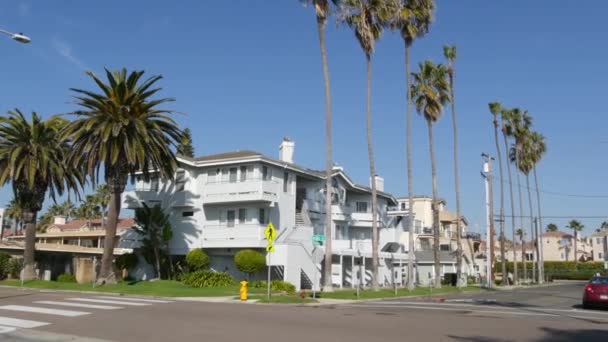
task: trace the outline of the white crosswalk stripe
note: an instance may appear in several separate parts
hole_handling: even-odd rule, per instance
[[[20,312],[39,313],[43,314],[63,316],[70,317],[74,317],[86,315],[90,314],[89,312],[77,311],[66,310],[52,309],[47,308],[30,306],[14,305],[3,305],[5,306],[0,306],[0,310],[7,310]]]
[[[140,303],[124,301],[110,300],[95,299],[83,298],[68,298],[67,300],[73,301],[86,302],[94,303],[107,304],[123,305],[132,306],[145,306],[152,305],[149,303]]]
[[[38,304],[54,305],[63,306],[76,307],[94,309],[107,310],[111,310],[120,309],[123,307],[115,306],[100,305],[81,303],[64,302],[56,301],[36,301],[33,303]]]
[[[139,298],[129,297],[125,297],[119,296],[121,297],[111,296],[97,296],[96,298],[107,300],[122,300],[138,302],[149,303],[160,303],[158,304],[172,303],[173,301],[166,300],[150,299]]]
[[[16,329],[15,327],[11,327],[5,326],[0,325],[0,334],[2,334],[16,331]]]
[[[10,326],[20,328],[34,328],[42,326],[48,325],[51,323],[35,321],[31,320],[19,319],[8,317],[0,317],[0,325],[5,326]]]

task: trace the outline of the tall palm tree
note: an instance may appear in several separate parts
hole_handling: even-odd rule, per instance
[[[324,273],[323,276],[324,282],[323,291],[332,291],[332,228],[333,224],[332,215],[332,180],[333,168],[332,145],[332,123],[331,100],[331,92],[328,61],[325,40],[325,29],[327,21],[331,9],[328,0],[306,0],[305,4],[312,3],[315,10],[320,51],[322,64],[325,95],[325,111],[326,116],[325,120],[326,132],[326,157],[325,212],[325,234],[326,238],[325,243]]]
[[[499,124],[498,117],[502,111],[502,107],[500,103],[496,102],[491,102],[489,106],[490,111],[493,116],[494,135],[499,165],[500,187],[500,202],[499,223],[500,235],[499,240],[500,246],[502,281],[502,285],[508,285],[508,280],[506,266],[505,239],[504,224],[504,184],[503,163],[501,150],[498,135],[499,137],[498,130]]]
[[[393,14],[388,21],[388,26],[393,30],[399,30],[405,46],[405,69],[407,108],[406,117],[406,133],[407,167],[408,197],[408,283],[408,289],[412,290],[415,288],[414,277],[414,250],[415,246],[414,235],[414,226],[413,199],[414,195],[413,186],[412,155],[411,130],[412,124],[412,100],[411,96],[410,55],[411,48],[416,39],[422,38],[429,30],[432,21],[435,4],[434,0],[396,0],[397,5],[392,12]]]
[[[71,212],[75,218],[87,221],[87,226],[90,230],[92,227],[92,220],[96,218],[101,218],[102,214],[99,206],[97,197],[93,195],[87,195],[81,202],[80,206]]]
[[[577,245],[578,233],[584,229],[584,225],[579,221],[574,219],[568,222],[567,228],[572,229],[574,234],[574,259],[575,263],[578,263],[577,249]]]
[[[511,116],[512,111],[507,109],[502,109],[500,115],[501,113],[501,129],[504,143],[505,153],[508,153],[509,149],[509,137],[512,136],[512,127],[513,127],[511,119],[512,115]],[[515,243],[516,239],[515,207],[514,200],[513,184],[512,179],[511,168],[511,164],[507,159],[508,180],[509,184],[510,198],[511,226],[512,230],[512,235],[513,243]],[[514,262],[514,266],[513,277],[515,283],[518,283],[519,279],[518,274],[518,269],[516,261],[516,252],[514,247],[512,253]],[[522,213],[520,210],[520,217]]]
[[[525,231],[521,228],[520,228],[516,230],[516,235],[519,237],[521,245],[521,257],[522,267],[524,271],[524,280],[526,275],[526,273],[525,275],[526,269],[525,244]],[[518,263],[517,262],[515,258],[514,260],[514,264]]]
[[[458,140],[457,117],[455,109],[454,82],[454,62],[456,58],[456,46],[446,46],[443,47],[444,56],[448,62],[447,72],[449,77],[449,84],[451,108],[453,125],[453,142],[454,166],[455,188],[456,199],[457,221],[457,283],[458,287],[462,286],[464,282],[462,280],[462,244],[461,240],[462,236],[461,215],[460,195],[459,186],[458,157]],[[503,269],[504,267],[504,254],[503,256]]]
[[[419,72],[411,74],[413,79],[411,91],[412,96],[415,100],[417,112],[424,117],[427,123],[432,174],[433,203],[432,207],[433,215],[433,245],[435,276],[435,287],[440,288],[441,284],[440,279],[441,275],[440,270],[439,247],[439,220],[437,180],[433,138],[433,124],[439,120],[442,114],[444,105],[449,101],[449,85],[447,79],[447,70],[445,66],[441,64],[436,65],[429,60],[419,64]]]
[[[125,188],[129,176],[141,170],[144,180],[149,180],[152,173],[157,172],[164,178],[173,178],[177,164],[174,147],[181,143],[183,135],[177,124],[170,116],[173,111],[158,107],[175,100],[171,98],[151,99],[162,88],[153,88],[162,77],[154,76],[142,81],[143,71],[136,71],[129,73],[124,69],[112,72],[106,69],[107,83],[91,72],[86,72],[96,84],[101,92],[76,89],[71,89],[75,94],[76,103],[82,108],[73,112],[76,117],[65,130],[64,134],[74,142],[69,162],[84,166],[95,184],[102,165],[105,179],[111,193],[108,210],[108,215],[101,269],[98,280],[100,284],[116,282],[112,266],[115,237],[121,202],[121,195]]]
[[[13,230],[13,234],[17,235],[17,230],[21,228],[21,222],[22,210],[20,206],[18,201],[13,197],[9,202],[6,208],[5,213],[5,217],[11,219],[12,223],[11,227]]]
[[[371,87],[372,67],[371,60],[374,50],[375,44],[382,34],[383,28],[381,17],[389,17],[389,9],[385,1],[379,0],[344,0],[340,2],[341,20],[345,22],[353,31],[366,57],[367,69],[367,113],[366,117],[367,135],[367,142],[369,161],[370,179],[372,191],[372,285],[372,289],[375,291],[379,290],[379,278],[378,274],[379,260],[378,206],[377,201],[376,173],[372,140],[371,92]]]
[[[608,221],[603,221],[600,226],[600,230],[608,230]]]
[[[44,121],[36,112],[32,112],[30,121],[20,110],[16,109],[8,112],[7,117],[0,117],[0,186],[11,182],[15,199],[21,210],[21,220],[25,225],[26,234],[23,258],[24,264],[23,278],[27,280],[34,279],[36,275],[34,269],[34,254],[37,214],[41,209],[47,193],[54,201],[56,196],[70,190],[78,190],[83,183],[83,178],[73,165],[78,165],[66,162],[66,155],[70,149],[69,141],[60,137],[60,131],[66,124],[65,120],[56,115]]]
[[[537,132],[533,132],[530,138],[531,140],[532,148],[533,173],[535,184],[537,199],[538,220],[537,233],[538,236],[540,233],[538,229],[543,226],[542,219],[541,200],[538,180],[537,171],[538,164],[539,164],[547,150],[546,146],[545,137],[541,134]],[[544,275],[544,257],[542,239],[539,238],[538,249],[538,265],[539,281],[543,283]]]

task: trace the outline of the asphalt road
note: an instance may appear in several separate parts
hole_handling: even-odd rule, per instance
[[[56,293],[0,288],[0,341],[185,341],[198,340],[218,342],[227,341],[349,341],[564,341],[608,341],[608,311],[583,310],[578,307],[582,290],[581,283],[522,290],[447,296],[443,302],[435,298],[424,298],[376,301],[352,304],[300,306],[286,305],[263,305],[191,302],[162,299],[152,301],[130,297],[116,297],[100,294]]]

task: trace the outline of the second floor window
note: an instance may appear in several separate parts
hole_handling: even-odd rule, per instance
[[[247,214],[247,209],[245,208],[240,208],[239,211],[239,222],[240,224],[244,224],[246,222]]]
[[[240,181],[242,182],[247,180],[247,166],[241,166],[240,169]]]
[[[228,210],[227,213],[227,227],[234,227],[235,225],[235,211],[233,210]]]
[[[229,169],[229,182],[231,183],[235,183],[237,180],[237,168],[235,167]]]
[[[159,180],[158,176],[152,176],[150,180],[150,190],[153,191],[158,191],[159,189]]]
[[[266,218],[267,220],[266,213],[266,212],[264,208],[260,208],[259,210],[258,219],[260,225],[262,225],[266,224]]]
[[[400,207],[402,211],[403,210],[406,210],[406,203],[401,203]]]
[[[180,170],[176,172],[176,191],[185,191],[186,175],[184,170]]]
[[[596,241],[598,245],[601,244],[601,238],[596,238]]]
[[[272,178],[272,170],[266,166],[262,166],[262,179],[265,180],[271,180]]]
[[[288,192],[289,179],[289,175],[288,172],[284,172],[283,179],[283,192]]]
[[[368,203],[366,202],[357,201],[356,204],[356,212],[361,213],[367,213],[368,211]]]

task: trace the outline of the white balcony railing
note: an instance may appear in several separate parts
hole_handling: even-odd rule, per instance
[[[209,246],[216,242],[229,245],[233,241],[247,241],[256,246],[264,239],[263,230],[266,227],[258,224],[236,224],[231,227],[225,224],[221,225],[206,225],[203,227],[202,234],[203,244]]]
[[[129,191],[123,192],[123,207],[130,209],[138,208],[142,206],[142,202],[144,202],[149,206],[160,205],[164,207],[191,207],[195,206],[195,196],[189,192],[184,191],[174,192],[160,192],[152,190],[135,188],[137,189]]]
[[[204,192],[205,196],[204,203],[246,202],[259,201],[272,202],[277,201],[280,188],[279,183],[271,180],[255,179],[249,179],[247,180],[231,182],[210,182],[205,185]]]

